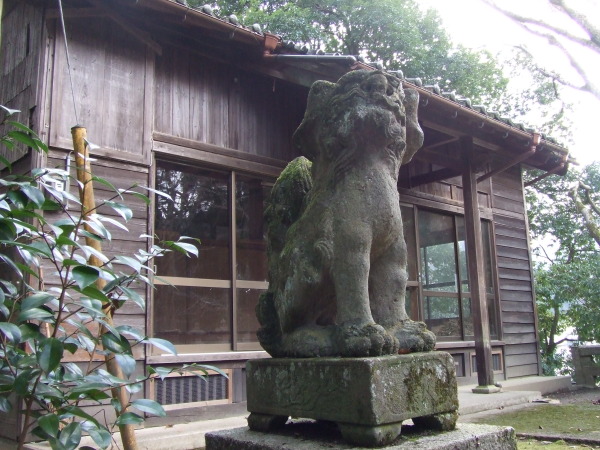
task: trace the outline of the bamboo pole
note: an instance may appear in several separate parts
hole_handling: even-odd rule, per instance
[[[1,51],[2,33],[1,35],[2,27],[2,21],[1,21],[3,10],[3,0],[0,0],[0,54],[1,56]]]
[[[86,127],[76,126],[71,129],[76,160],[76,169],[79,186],[80,200],[82,204],[82,214],[85,219],[95,208],[95,202],[89,153],[89,148],[85,141],[87,134]],[[119,425],[124,450],[137,450],[137,443],[133,425]],[[128,394],[124,386],[112,389],[112,395],[119,403],[122,411],[117,411],[117,416],[126,412],[129,401]],[[106,355],[105,359],[107,371],[112,375],[124,380],[123,371],[113,355]],[[103,310],[106,315],[106,322],[113,327],[114,308],[111,303],[103,305]],[[100,242],[86,236],[86,244],[99,252],[102,252]],[[95,255],[91,255],[88,260],[88,265],[99,267],[103,264]],[[103,279],[99,278],[96,282],[97,289],[103,289],[107,282]],[[100,331],[101,335],[108,332],[105,326],[101,324]],[[94,232],[88,225],[84,223],[84,229],[89,232]]]

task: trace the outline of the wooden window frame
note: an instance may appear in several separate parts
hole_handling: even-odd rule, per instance
[[[245,171],[239,170],[239,162],[225,167],[220,164],[215,165],[212,157],[207,161],[190,156],[197,156],[196,149],[182,148],[177,146],[179,150],[175,158],[160,150],[154,152],[159,156],[154,158],[152,168],[152,185],[155,186],[156,169],[161,162],[224,172],[229,174],[229,196],[228,203],[230,227],[229,242],[229,279],[212,279],[177,277],[156,275],[161,279],[154,279],[155,285],[166,285],[213,288],[230,290],[229,300],[231,305],[230,324],[230,342],[213,344],[175,344],[179,353],[188,355],[217,354],[243,352],[257,352],[266,356],[266,352],[261,350],[258,340],[251,342],[238,342],[237,331],[238,333],[237,289],[268,289],[268,282],[255,280],[237,280],[237,255],[236,202],[236,175],[254,176],[264,179],[268,183],[275,180],[274,174],[282,169],[274,165],[264,169],[264,164],[259,165],[262,170],[252,171]],[[148,349],[148,358],[153,361],[165,359],[169,356],[159,349],[152,347]],[[150,312],[147,322],[149,334],[154,335],[154,291],[152,291]],[[234,159],[229,149],[224,149],[219,155],[218,161]],[[256,163],[259,159],[261,163],[268,162],[272,164],[274,160],[253,156],[250,160]],[[155,220],[154,207],[154,200],[151,205],[152,213],[150,217],[153,236]],[[213,152],[219,153],[218,147],[201,144],[202,149],[209,148]],[[184,142],[179,139],[178,143]]]
[[[467,298],[471,298],[471,293],[463,291],[461,280],[461,273],[459,256],[457,216],[464,217],[464,208],[444,207],[434,208],[429,204],[425,205],[419,201],[410,204],[404,196],[404,201],[400,202],[401,207],[412,209],[413,221],[415,229],[417,269],[417,280],[408,280],[406,289],[416,289],[418,306],[416,320],[425,321],[425,297],[430,296],[439,297],[458,298],[459,306],[459,315],[461,326],[461,341],[456,341],[456,337],[438,337],[438,343],[463,342],[474,342],[474,340],[466,337],[465,332],[462,303]],[[457,292],[433,291],[423,288],[422,277],[422,265],[419,251],[420,247],[419,224],[419,211],[426,211],[437,214],[450,215],[453,223],[456,276],[458,285]],[[492,291],[486,293],[487,300],[492,302],[495,313],[495,322],[494,326],[498,335],[494,338],[494,342],[502,340],[502,332],[499,302],[499,291],[495,248],[494,241],[494,226],[490,209],[489,214],[482,214],[481,220],[489,223],[487,229],[489,237],[489,254],[491,261],[493,287]]]

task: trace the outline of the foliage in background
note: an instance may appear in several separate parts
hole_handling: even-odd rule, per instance
[[[568,333],[568,328],[573,327],[579,342],[600,341],[600,282],[600,247],[588,230],[585,217],[578,211],[577,206],[572,200],[573,190],[580,191],[580,181],[589,189],[589,199],[596,202],[600,188],[600,163],[593,163],[578,170],[572,168],[565,177],[551,176],[537,183],[526,191],[531,234],[533,238],[533,250],[537,261],[535,267],[536,291],[540,337],[545,370],[550,374],[555,372],[564,362],[556,350],[561,341],[557,341],[555,337]],[[592,220],[600,219],[597,211],[592,213]],[[582,192],[582,202],[588,199]]]
[[[564,100],[563,89],[554,78],[541,71],[537,63],[518,49],[513,49],[497,55],[499,63],[503,66],[505,75],[511,80],[509,87],[504,96],[491,99],[488,106],[496,110],[506,117],[510,117],[513,121],[524,123],[538,131],[558,140],[565,147],[572,142],[572,130],[573,123],[569,116],[573,109],[573,105]]]
[[[49,442],[54,449],[72,449],[78,447],[83,432],[87,432],[101,449],[111,445],[111,427],[142,423],[144,414],[166,415],[161,405],[150,399],[139,398],[145,382],[152,376],[164,377],[174,370],[204,373],[209,369],[223,373],[211,366],[191,366],[175,369],[148,367],[145,374],[136,369],[135,346],[151,345],[170,353],[176,353],[174,346],[166,340],[150,337],[128,325],[113,324],[108,315],[128,302],[145,309],[144,289],[152,285],[152,260],[172,251],[197,256],[197,248],[184,237],[152,246],[148,252],[145,247],[130,255],[109,256],[85,244],[85,237],[108,244],[111,240],[110,226],[126,230],[125,222],[132,218],[132,210],[124,203],[124,196],[131,196],[149,203],[149,198],[143,192],[151,189],[137,186],[127,189],[117,189],[109,181],[96,177],[92,179],[113,191],[113,196],[97,205],[95,211],[85,211],[78,198],[56,187],[56,180],[69,182],[70,175],[63,170],[47,168],[37,169],[26,175],[11,175],[9,160],[1,159],[8,168],[0,180],[0,347],[0,411],[9,413],[17,396],[22,400],[23,428],[19,439],[22,446],[29,432]],[[0,146],[10,148],[21,144],[43,153],[49,150],[28,127],[8,119],[17,111],[1,107],[5,117],[1,124],[7,131],[0,139]],[[115,408],[115,423],[106,423],[104,414],[90,415],[83,405],[103,405]],[[115,358],[124,373],[124,378],[118,378],[107,371],[105,358]],[[129,403],[122,406],[110,392],[123,386],[129,391]],[[120,220],[98,213],[100,207],[112,209]],[[92,254],[102,262],[101,268],[87,262]],[[101,279],[107,282],[102,289],[96,283]],[[65,357],[73,355],[70,359],[82,362],[66,362]],[[143,243],[148,236],[141,236]]]
[[[282,0],[263,1],[259,0],[216,0],[216,6],[219,14],[225,16],[233,13],[245,24],[259,23],[263,29],[299,44],[304,44],[315,50],[360,56],[369,61],[381,63],[386,70],[402,70],[407,78],[421,78],[425,84],[438,84],[443,91],[456,91],[478,103],[487,98],[501,96],[505,91],[507,80],[492,55],[484,51],[476,51],[453,45],[436,10],[422,11],[415,0],[332,0],[325,2],[318,0],[301,0],[293,2]],[[189,0],[190,5],[194,6],[201,2]]]
[[[472,100],[473,104],[485,105],[488,110],[497,110],[503,115],[551,135],[565,143],[569,142],[569,124],[565,112],[571,107],[561,99],[555,77],[539,71],[539,67],[521,51],[496,56],[485,50],[473,50],[453,43],[445,29],[438,13],[431,9],[423,11],[417,0],[301,0],[292,2],[284,0],[216,0],[214,4],[218,15],[224,17],[234,14],[245,25],[258,24],[265,30],[278,35],[299,45],[305,45],[312,49],[360,56],[369,61],[381,63],[386,70],[402,70],[406,78],[421,78],[425,85],[438,84],[443,92],[453,91]],[[189,6],[198,7],[205,2],[199,0],[188,0]]]

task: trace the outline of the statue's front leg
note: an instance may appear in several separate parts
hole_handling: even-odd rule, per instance
[[[435,345],[435,335],[427,329],[424,323],[410,320],[405,311],[405,294],[407,277],[406,270],[406,262],[407,252],[403,236],[399,236],[396,242],[391,245],[371,266],[370,276],[371,310],[375,321],[382,326],[393,336],[397,339],[397,346],[392,353],[409,353],[433,350]]]
[[[370,356],[378,356],[386,353],[386,349],[393,345],[393,339],[382,326],[376,324],[373,319],[369,305],[368,278],[370,266],[370,244],[350,237],[346,241],[335,247],[331,270],[331,275],[334,283],[337,309],[336,316],[336,330],[334,336],[336,351],[340,356],[351,356],[355,357]]]

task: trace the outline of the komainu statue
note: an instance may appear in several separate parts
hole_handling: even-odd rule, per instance
[[[261,327],[257,335],[263,347],[274,357],[348,356],[357,357],[428,351],[434,349],[435,337],[422,322],[411,321],[405,312],[406,266],[407,251],[404,239],[397,184],[401,164],[407,163],[423,143],[423,134],[417,120],[418,91],[403,88],[399,77],[379,71],[354,71],[345,75],[336,83],[317,81],[311,88],[303,121],[293,136],[293,142],[304,156],[292,161],[282,173],[273,188],[265,216],[267,226],[270,287],[260,298],[257,314]]]

